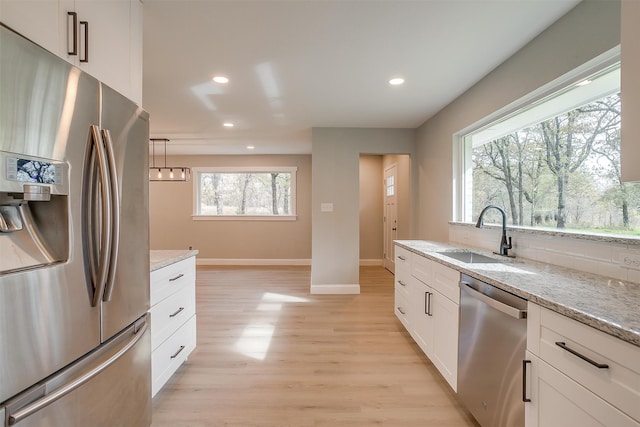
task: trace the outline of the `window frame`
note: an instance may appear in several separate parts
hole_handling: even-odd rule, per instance
[[[192,220],[201,221],[239,220],[244,221],[293,221],[297,220],[297,173],[298,167],[292,166],[214,166],[210,167],[196,167],[192,168],[193,193],[192,214]],[[203,215],[198,213],[198,209],[200,192],[200,175],[203,173],[274,173],[272,172],[285,173],[291,173],[290,194],[291,212],[287,215]]]
[[[488,127],[492,124],[506,119],[533,105],[553,96],[583,80],[620,62],[620,47],[617,46],[569,72],[500,109],[488,115],[469,126],[453,134],[452,142],[453,146],[452,209],[452,221],[467,224],[474,223],[472,216],[471,198],[467,194],[471,187],[469,182],[472,178],[471,141],[470,135]],[[507,225],[511,228],[520,228],[545,232],[560,235],[569,233],[576,234],[571,230],[553,230],[513,225]],[[595,232],[580,231],[579,234],[590,235],[602,235]]]

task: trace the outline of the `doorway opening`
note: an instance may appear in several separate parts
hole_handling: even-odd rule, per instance
[[[410,156],[401,154],[371,155],[361,154],[360,160],[360,265],[381,265],[393,273],[395,269],[394,258],[394,240],[408,239],[410,235],[409,225],[410,221],[410,184],[411,180],[410,163]]]

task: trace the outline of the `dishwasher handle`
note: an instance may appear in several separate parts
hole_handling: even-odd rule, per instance
[[[460,285],[461,290],[465,292],[470,296],[507,315],[517,319],[523,319],[527,317],[527,310],[522,310],[494,299],[472,288],[469,283],[462,281],[461,280]]]

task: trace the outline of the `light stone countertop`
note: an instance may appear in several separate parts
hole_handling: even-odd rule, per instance
[[[195,256],[200,252],[197,250],[150,250],[150,271],[154,271],[190,257]]]
[[[396,240],[399,246],[514,294],[640,347],[640,284],[627,282],[575,270],[518,258],[503,258],[484,250],[469,249],[436,242],[413,240]],[[475,264],[465,263],[438,253],[439,252],[468,250],[501,259],[502,263]]]

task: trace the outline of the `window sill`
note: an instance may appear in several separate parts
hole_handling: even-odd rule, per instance
[[[297,215],[280,216],[256,215],[252,216],[248,215],[192,215],[192,220],[197,221],[293,221],[297,220]]]
[[[559,230],[549,229],[549,230],[519,226],[507,225],[507,229],[527,234],[577,239],[591,241],[631,245],[640,245],[640,237],[613,234],[595,233],[589,234],[577,231],[567,230]],[[471,227],[475,228],[475,224],[455,221],[450,221],[449,224],[453,226]],[[496,224],[491,224],[485,223],[484,228],[501,228],[501,226]]]

